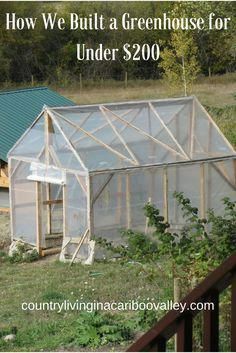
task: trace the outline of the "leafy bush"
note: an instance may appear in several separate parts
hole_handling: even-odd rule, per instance
[[[90,313],[84,312],[79,315],[77,322],[77,335],[74,343],[79,346],[90,347],[95,348],[111,343],[115,343],[119,344],[128,340],[132,338],[132,331],[127,322],[126,323],[118,321],[116,316],[115,320],[111,315],[96,312]]]
[[[186,198],[182,192],[175,192],[174,195],[183,214],[185,220],[185,224],[181,230],[177,233],[169,231],[169,225],[160,214],[160,212],[153,204],[149,203],[144,206],[145,216],[149,219],[148,223],[154,230],[151,236],[131,230],[126,230],[121,233],[123,237],[126,245],[115,246],[111,243],[101,238],[99,240],[100,244],[114,253],[118,253],[125,259],[144,262],[156,262],[164,258],[168,258],[172,263],[172,271],[174,276],[183,273],[183,276],[191,281],[194,278],[202,278],[210,270],[218,265],[236,249],[236,203],[227,198],[223,198],[224,212],[218,217],[213,210],[208,210],[206,218],[200,218],[198,209],[191,205],[190,199]]]
[[[24,262],[32,262],[38,260],[39,256],[39,255],[36,249],[33,249],[29,248],[27,244],[21,243],[17,243],[16,249],[17,250],[13,251],[12,255],[8,257],[8,258],[11,263]]]

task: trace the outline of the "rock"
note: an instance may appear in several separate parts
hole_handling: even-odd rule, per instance
[[[16,337],[16,335],[14,334],[8,334],[10,335],[6,335],[3,339],[5,342],[14,341]]]
[[[8,255],[10,256],[14,256],[12,255],[16,252],[18,252],[18,246],[24,243],[21,243],[23,242],[17,240],[13,240],[9,248],[9,252]]]

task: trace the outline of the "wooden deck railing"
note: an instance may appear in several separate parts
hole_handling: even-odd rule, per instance
[[[128,352],[137,351],[166,351],[166,346],[167,342],[173,335],[177,334],[177,351],[186,351],[191,352],[193,347],[193,320],[198,311],[190,309],[191,303],[200,303],[214,302],[214,310],[207,310],[203,312],[203,351],[219,351],[219,294],[225,289],[231,285],[231,351],[236,353],[236,252],[230,257],[208,276],[180,302],[187,304],[183,312],[172,310],[165,315],[158,323],[128,348]]]

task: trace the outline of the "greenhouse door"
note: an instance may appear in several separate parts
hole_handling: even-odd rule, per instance
[[[63,235],[63,186],[61,185],[50,183],[45,182],[41,182],[41,208],[42,212],[41,217],[41,226],[42,234],[41,241],[42,239],[41,248],[46,249],[53,248],[57,248],[62,245]]]

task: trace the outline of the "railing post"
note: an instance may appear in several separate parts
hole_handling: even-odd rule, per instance
[[[203,351],[206,352],[217,352],[219,349],[219,293],[216,291],[210,293],[210,295],[206,297],[204,301],[210,303],[210,302],[214,304],[214,310],[205,310],[203,313],[204,326],[203,329]]]
[[[165,338],[160,336],[161,337],[159,337],[152,343],[150,345],[148,349],[149,352],[165,352],[166,350],[166,340]]]
[[[192,350],[192,316],[189,314],[188,314],[179,322],[177,330],[177,351],[180,352],[191,352]]]
[[[236,275],[235,275],[232,282],[231,291],[231,352],[236,352]]]

